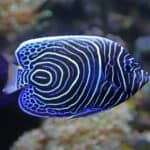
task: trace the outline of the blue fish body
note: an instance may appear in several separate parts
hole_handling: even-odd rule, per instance
[[[94,36],[59,36],[57,37],[51,37],[35,39],[24,42],[18,47],[15,54],[18,62],[18,64],[23,67],[17,70],[17,89],[22,89],[19,99],[19,107],[25,112],[31,115],[39,117],[67,117],[71,116],[74,118],[87,116],[107,110],[125,101],[137,91],[142,88],[143,85],[149,81],[148,73],[143,70],[140,65],[129,53],[126,49],[119,44],[115,42],[105,38]]]

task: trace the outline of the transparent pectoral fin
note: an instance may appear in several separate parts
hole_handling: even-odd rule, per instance
[[[5,86],[2,91],[4,92],[2,93],[9,94],[10,94],[18,90],[19,90],[17,86],[17,77],[18,69],[19,69],[16,65],[12,64],[9,64],[8,71],[8,79]]]

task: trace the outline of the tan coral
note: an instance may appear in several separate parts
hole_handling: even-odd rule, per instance
[[[43,1],[37,0],[36,1],[30,0],[6,0],[4,1],[0,1],[0,16],[1,24],[7,33],[10,32],[16,32],[20,29],[24,30],[22,29],[26,27],[27,27],[33,23],[36,19],[36,13],[34,11],[41,5]]]
[[[44,138],[47,142],[42,143],[43,145],[41,146],[41,142],[39,142],[39,139],[41,135],[34,137],[33,135],[35,131],[35,130],[28,132],[20,137],[18,141],[14,143],[12,150],[30,150],[32,146],[32,150],[39,150],[38,147],[40,147],[44,148],[41,150],[51,150],[49,149],[56,150],[71,150],[69,149],[76,150],[88,150],[95,149],[112,150],[121,149],[123,139],[128,139],[129,134],[130,136],[131,129],[128,125],[127,122],[132,119],[132,114],[131,116],[130,110],[127,104],[123,104],[118,107],[112,110],[92,117],[80,119],[73,120],[59,119],[48,119],[43,122],[42,126],[38,129],[38,133],[40,134],[41,133]],[[23,147],[24,149],[21,148]]]

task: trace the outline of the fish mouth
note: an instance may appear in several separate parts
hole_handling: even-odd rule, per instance
[[[128,75],[128,82],[127,80],[128,87],[127,85],[128,89],[128,94],[129,92],[131,96],[132,95],[142,88],[144,85],[150,81],[150,77],[148,72],[147,72],[142,69],[136,68],[138,69],[135,69],[132,73],[131,71]]]
[[[150,81],[150,77],[148,72],[143,70],[144,69],[140,70],[137,77],[138,81],[136,82],[139,82],[139,89],[141,89],[144,85]]]

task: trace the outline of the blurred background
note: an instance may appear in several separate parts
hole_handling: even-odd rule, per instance
[[[15,50],[20,43],[28,39],[48,36],[63,35],[93,35],[104,36],[119,42],[126,46],[129,50],[138,60],[144,66],[142,67],[150,72],[150,0],[0,0],[0,52],[6,57],[9,62],[16,63],[16,60],[14,54]],[[92,150],[146,150],[150,149],[150,85],[146,85],[145,87],[126,103],[120,105],[116,108],[103,114],[93,117],[73,121],[67,120],[68,121],[52,119],[42,120],[25,114],[19,109],[17,101],[19,93],[20,92],[7,96],[0,93],[0,150],[5,150],[9,149],[14,150]],[[3,72],[7,67],[5,60],[2,64],[5,66]],[[2,89],[5,83],[0,83],[0,88]]]

